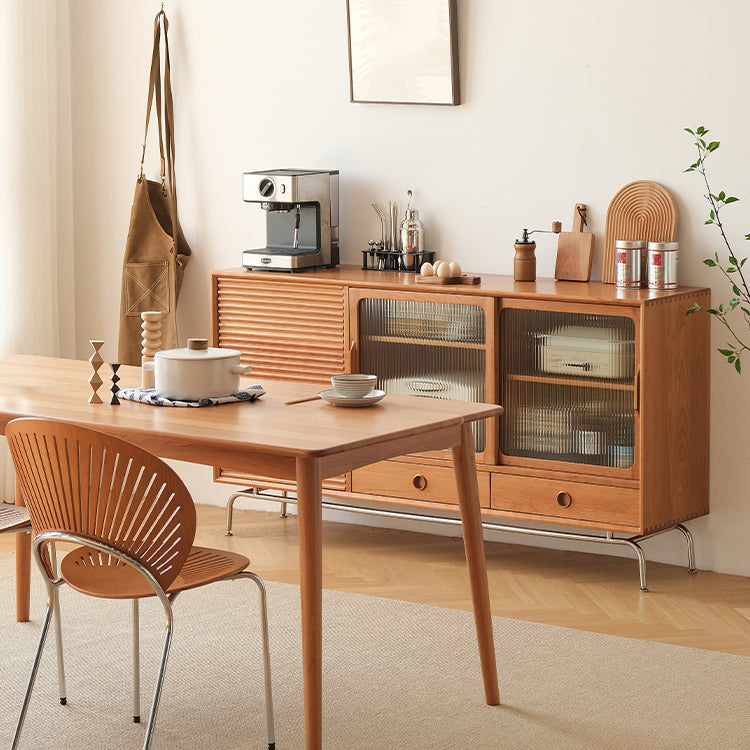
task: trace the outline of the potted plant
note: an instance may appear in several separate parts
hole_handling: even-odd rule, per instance
[[[706,191],[705,199],[710,203],[709,217],[703,224],[717,226],[727,252],[726,260],[721,259],[717,250],[712,258],[703,259],[704,264],[712,268],[717,268],[725,277],[731,288],[731,297],[727,303],[721,303],[716,307],[703,308],[696,302],[687,312],[692,313],[702,309],[713,316],[726,328],[729,334],[729,341],[718,351],[737,372],[741,373],[741,357],[744,352],[750,350],[750,290],[743,268],[748,258],[738,258],[733,251],[722,222],[721,211],[725,206],[738,202],[739,198],[725,194],[724,190],[717,193],[712,192],[709,182],[706,166],[706,162],[709,156],[718,150],[720,145],[719,141],[708,141],[706,137],[709,131],[701,125],[695,129],[684,128],[694,139],[694,144],[698,152],[698,159],[684,171],[689,172],[698,172],[703,178]],[[746,234],[745,239],[750,240],[750,234]]]

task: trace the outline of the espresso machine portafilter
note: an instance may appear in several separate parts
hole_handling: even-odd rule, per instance
[[[266,247],[243,251],[243,266],[247,268],[292,272],[337,266],[339,262],[338,233],[338,194],[339,172],[323,170],[281,169],[243,173],[243,201],[259,204],[266,214]]]

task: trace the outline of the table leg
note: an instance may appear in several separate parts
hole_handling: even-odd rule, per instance
[[[15,535],[16,559],[16,618],[18,622],[29,622],[30,602],[30,575],[31,553],[31,534],[24,532]],[[16,477],[15,490],[15,505],[25,505],[19,481]]]
[[[463,536],[471,589],[480,660],[483,678],[486,702],[489,706],[500,704],[490,602],[478,490],[474,452],[474,443],[469,423],[464,423],[462,430],[462,442],[452,449],[462,523]]]
[[[296,466],[297,482],[299,538],[303,674],[305,731],[305,750],[322,750],[322,493],[320,467],[315,459],[298,458]]]

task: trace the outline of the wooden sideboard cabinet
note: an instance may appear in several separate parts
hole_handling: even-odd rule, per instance
[[[505,412],[499,419],[474,427],[479,493],[487,528],[628,545],[638,556],[642,589],[646,590],[645,560],[639,543],[645,538],[673,528],[682,532],[688,544],[689,569],[694,570],[692,539],[683,522],[708,513],[709,393],[709,321],[706,315],[685,315],[694,302],[706,307],[711,302],[709,289],[683,287],[673,291],[625,290],[597,282],[514,282],[513,277],[484,275],[479,286],[422,284],[413,273],[367,271],[349,265],[293,275],[235,269],[212,273],[213,345],[238,349],[260,383],[266,377],[310,382],[311,386],[330,387],[329,375],[344,371],[374,372],[385,392],[501,403]],[[393,506],[452,520],[458,504],[447,451],[408,455],[327,481],[327,491],[333,499],[369,509]],[[294,490],[293,486],[215,468],[215,480],[261,489]]]

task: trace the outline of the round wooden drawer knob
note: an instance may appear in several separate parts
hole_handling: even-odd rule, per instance
[[[557,494],[557,501],[558,505],[565,508],[569,507],[572,503],[572,496],[568,492],[562,491]]]
[[[415,474],[412,481],[414,487],[419,490],[424,490],[427,485],[427,478],[420,474]]]

